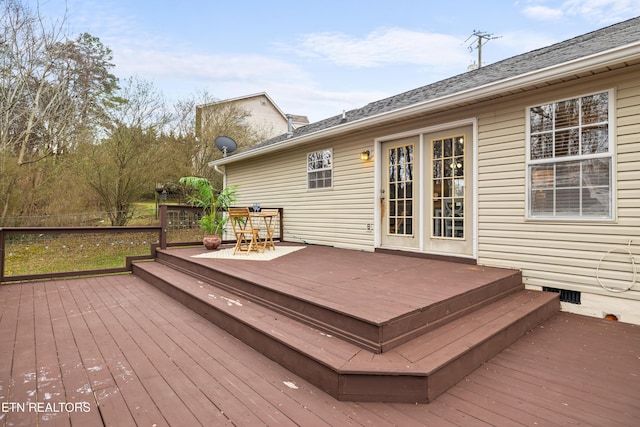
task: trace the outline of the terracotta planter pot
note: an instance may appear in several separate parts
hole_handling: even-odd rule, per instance
[[[221,243],[221,237],[218,235],[205,235],[203,239],[203,243],[206,248],[206,249],[211,250],[218,249]]]

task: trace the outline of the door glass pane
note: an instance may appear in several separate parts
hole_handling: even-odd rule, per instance
[[[454,181],[454,187],[455,191],[454,196],[457,197],[464,197],[464,179],[460,178],[456,178]]]
[[[438,159],[442,158],[442,141],[440,140],[436,140],[438,141],[433,141],[433,159]]]
[[[444,157],[452,157],[452,150],[453,140],[450,138],[448,138],[443,140],[444,153]]]
[[[452,169],[452,165],[453,159],[449,158],[445,158],[444,161],[443,165],[444,173],[445,177],[451,177],[453,173]]]
[[[399,146],[388,148],[389,174],[388,192],[389,197],[388,201],[389,223],[388,234],[393,235],[413,235],[413,229],[412,225],[413,219],[413,161],[414,145]]]
[[[463,136],[455,136],[431,141],[433,161],[432,187],[433,191],[432,215],[433,221],[432,238],[465,239],[464,223],[465,173],[464,162],[465,140]]]
[[[442,176],[442,162],[439,160],[435,160],[433,163],[433,177],[436,178],[441,178]]]

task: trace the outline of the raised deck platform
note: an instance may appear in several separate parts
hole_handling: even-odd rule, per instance
[[[205,251],[199,248],[160,251],[156,262],[136,264],[134,273],[274,360],[340,400],[406,402],[429,402],[559,309],[558,295],[524,290],[520,273],[516,271],[385,254],[369,253],[309,245],[303,249],[272,261],[250,261],[238,255],[236,259],[194,258]]]

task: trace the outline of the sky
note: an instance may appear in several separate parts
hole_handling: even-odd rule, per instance
[[[97,37],[113,51],[114,74],[122,79],[133,76],[153,83],[169,102],[190,98],[203,91],[220,100],[266,92],[285,114],[305,115],[313,122],[361,107],[371,102],[466,72],[478,59],[475,31],[488,36],[482,48],[482,65],[488,64],[555,43],[640,15],[640,0],[496,0],[492,1],[356,0],[289,1],[283,0],[25,0],[33,8],[38,7],[47,22],[60,22],[64,15],[65,29],[73,37],[85,32]]]

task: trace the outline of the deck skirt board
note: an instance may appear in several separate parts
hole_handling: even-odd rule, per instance
[[[200,249],[159,251],[157,262],[134,263],[134,274],[153,285],[195,312],[298,375],[340,400],[429,403],[458,381],[558,310],[559,304],[555,294],[524,290],[520,272],[435,260],[407,258],[392,254],[370,254],[366,269],[358,266],[362,253],[310,246],[268,262],[228,260],[193,256]]]

